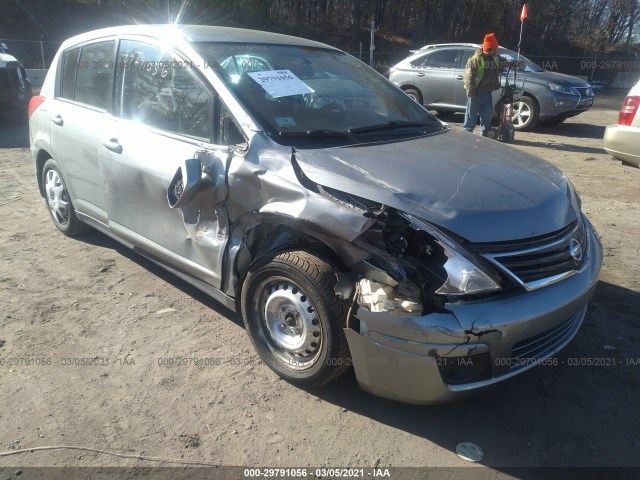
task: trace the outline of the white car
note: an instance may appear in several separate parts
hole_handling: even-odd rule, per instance
[[[621,108],[617,124],[607,126],[604,137],[604,148],[606,152],[625,163],[640,167],[640,115],[638,112],[640,105],[640,79],[636,84],[629,92]]]

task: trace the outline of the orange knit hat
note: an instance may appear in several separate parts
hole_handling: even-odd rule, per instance
[[[483,48],[484,51],[492,50],[493,52],[497,51],[499,45],[494,33],[490,33],[486,35],[485,35],[484,39]]]

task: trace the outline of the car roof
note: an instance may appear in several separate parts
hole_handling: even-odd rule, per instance
[[[319,42],[297,37],[275,33],[255,30],[216,26],[171,24],[150,24],[148,25],[127,25],[105,28],[84,33],[68,39],[65,44],[74,44],[105,36],[129,34],[161,38],[171,35],[178,35],[191,42],[212,42],[270,44],[322,48],[338,50],[336,48]]]
[[[13,56],[9,54],[4,53],[0,53],[0,63],[5,63],[14,62],[19,63],[17,59]]]
[[[454,47],[470,47],[479,48],[482,46],[474,43],[447,43],[443,44],[434,44],[426,45],[422,47],[416,51],[421,51],[439,48]]]

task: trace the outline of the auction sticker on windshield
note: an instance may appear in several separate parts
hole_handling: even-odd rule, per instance
[[[247,72],[247,74],[263,87],[265,91],[274,98],[303,94],[313,93],[314,91],[293,73],[289,70],[275,70],[273,71]]]

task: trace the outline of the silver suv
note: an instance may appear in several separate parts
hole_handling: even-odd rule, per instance
[[[361,387],[375,394],[412,403],[437,403],[471,394],[520,373],[551,356],[573,338],[581,324],[602,263],[600,240],[580,208],[580,199],[568,179],[549,163],[494,141],[452,131],[385,78],[346,53],[318,42],[263,32],[204,26],[126,26],[90,32],[65,41],[57,54],[39,95],[31,101],[30,138],[37,182],[55,226],[66,235],[76,235],[91,226],[139,252],[242,315],[248,333],[261,359],[277,374],[298,385],[317,386],[331,381],[352,365]]]
[[[400,62],[390,69],[389,79],[418,102],[438,112],[464,112],[466,108],[467,98],[463,83],[464,70],[467,60],[482,46],[475,44],[460,43],[427,45]],[[524,131],[532,128],[539,122],[543,122],[556,124],[590,109],[594,99],[594,92],[588,83],[576,77],[546,70],[520,54],[520,60],[524,62],[518,73],[522,95],[514,105],[514,125],[516,130]],[[514,60],[518,57],[516,52],[500,47],[497,53],[509,60]],[[494,91],[494,106],[498,103],[499,91]]]

